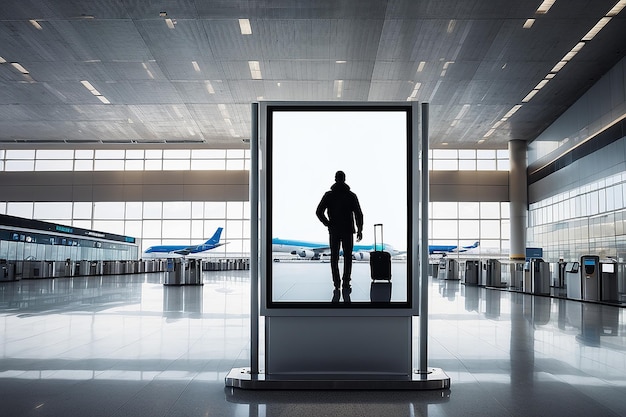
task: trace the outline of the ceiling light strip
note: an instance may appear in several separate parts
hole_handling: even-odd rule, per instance
[[[12,62],[11,65],[21,73],[24,74],[29,74],[29,71],[25,69],[22,65],[16,62]]]
[[[626,0],[619,0],[615,5],[606,15],[611,17],[615,16],[621,12],[626,6]]]
[[[41,30],[43,29],[41,25],[39,24],[37,20],[31,19],[33,20],[29,20],[29,21],[36,29]]]
[[[79,82],[87,89],[103,103],[106,104],[111,104],[109,100],[98,91],[90,82],[86,80],[83,80]]]
[[[256,79],[258,80],[262,79],[262,73],[261,75],[260,65],[259,61],[248,61],[250,71],[252,79]]]
[[[537,9],[536,12],[538,14],[545,14],[549,11],[556,1],[557,0],[544,0]]]
[[[343,94],[343,88],[344,80],[334,80],[334,91],[336,98],[341,98]]]
[[[612,18],[613,17],[606,17],[606,16],[602,18],[596,24],[582,39],[584,41],[589,41],[593,39],[608,23]]]
[[[252,33],[251,25],[249,19],[245,18],[243,19],[238,19],[241,33],[243,35],[251,35]]]

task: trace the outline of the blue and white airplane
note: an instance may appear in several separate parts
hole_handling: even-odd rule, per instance
[[[159,245],[150,247],[144,251],[144,257],[163,258],[173,257],[177,255],[180,256],[186,256],[190,254],[195,254],[213,249],[228,243],[219,243],[223,228],[219,226],[212,237],[202,244],[189,246],[179,245]]]
[[[272,252],[278,252],[289,253],[305,259],[320,259],[321,256],[328,256],[330,253],[330,247],[326,244],[303,241],[272,238]],[[429,254],[440,254],[462,252],[479,247],[478,241],[472,245],[459,248],[455,245],[429,245]],[[370,252],[375,250],[374,245],[354,245],[353,250],[353,259],[361,261],[368,261],[370,257]],[[389,252],[393,256],[404,255],[407,252],[395,250],[390,244],[384,244],[382,250]],[[381,245],[377,244],[376,249],[381,251]]]
[[[476,248],[479,246],[479,242],[477,240],[475,243],[469,246],[465,246],[460,248],[456,245],[429,245],[429,254],[443,254],[450,253],[465,252],[468,250]]]
[[[272,252],[277,252],[288,253],[292,255],[296,255],[304,259],[310,259],[315,260],[319,259],[323,256],[330,256],[330,248],[328,244],[296,240],[272,238]],[[354,245],[353,250],[353,259],[358,260],[369,261],[370,253],[375,250],[373,243],[372,245]],[[393,256],[405,254],[407,252],[395,250],[390,244],[377,244],[375,249],[387,251]]]

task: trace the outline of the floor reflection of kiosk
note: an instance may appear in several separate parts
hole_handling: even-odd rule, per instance
[[[600,279],[599,256],[586,255],[581,257],[581,270],[582,292],[582,296],[583,300],[594,301],[600,301]]]

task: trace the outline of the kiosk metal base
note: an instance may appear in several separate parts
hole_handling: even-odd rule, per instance
[[[249,368],[233,368],[225,378],[225,387],[230,387],[253,390],[437,390],[450,388],[450,378],[439,368],[428,368],[428,371],[423,373],[416,371],[410,376],[382,375],[358,375],[324,374],[318,375],[310,374],[306,375],[296,374],[267,375],[263,373],[251,374]]]

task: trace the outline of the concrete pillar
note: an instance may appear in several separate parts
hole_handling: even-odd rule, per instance
[[[510,208],[510,260],[525,260],[527,217],[527,183],[526,142],[522,140],[511,140],[508,144],[510,163],[509,186]]]

